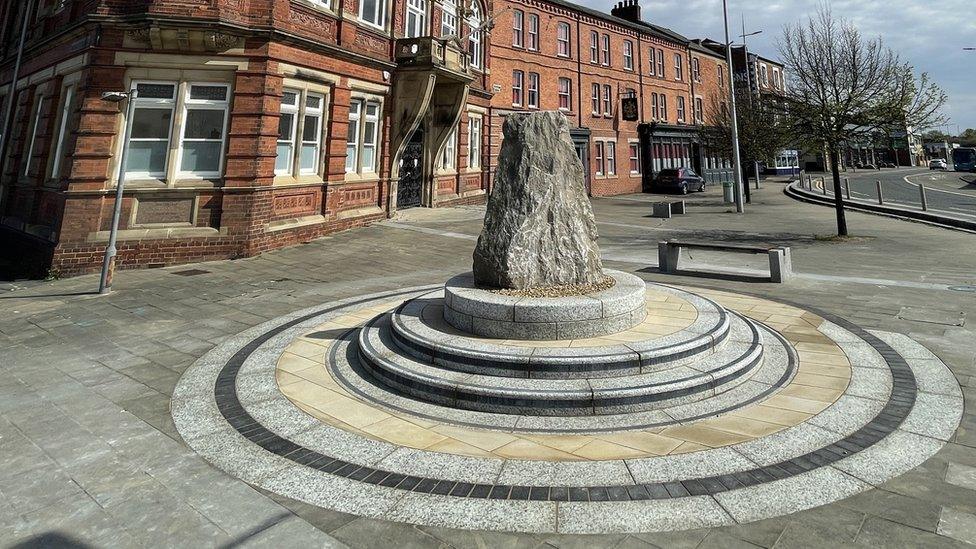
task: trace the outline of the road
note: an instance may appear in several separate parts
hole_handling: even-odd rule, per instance
[[[914,208],[921,208],[919,185],[925,186],[928,210],[943,212],[951,215],[976,217],[976,174],[947,171],[932,171],[926,168],[897,168],[878,171],[847,172],[841,176],[849,178],[852,198],[873,201],[877,201],[877,181],[881,181],[884,203]],[[828,174],[827,179],[828,194],[832,194],[832,186]],[[821,176],[814,176],[815,188],[822,188],[816,180]]]

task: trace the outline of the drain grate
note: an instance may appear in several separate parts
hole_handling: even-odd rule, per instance
[[[205,274],[209,274],[210,271],[199,269],[187,269],[189,270],[176,271],[171,274],[182,276],[187,276],[185,277],[200,275]]]

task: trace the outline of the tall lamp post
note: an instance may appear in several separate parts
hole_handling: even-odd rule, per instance
[[[127,110],[123,140],[116,189],[112,222],[107,246],[105,250],[99,286],[99,294],[106,294],[110,292],[115,268],[115,261],[117,253],[116,242],[122,206],[127,160],[135,100],[138,96],[138,90],[134,88],[127,92],[107,92],[102,94],[102,100],[107,102],[120,103],[127,100]]]
[[[732,131],[733,159],[734,181],[734,199],[737,213],[744,213],[743,194],[743,183],[741,169],[741,160],[738,127],[736,100],[734,87],[733,66],[729,24],[727,0],[723,0],[723,9],[727,65],[729,69],[729,86],[731,113]]]

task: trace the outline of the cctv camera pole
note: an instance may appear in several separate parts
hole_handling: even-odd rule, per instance
[[[727,0],[723,0],[723,9],[725,33],[726,53],[726,59],[729,70],[729,83],[732,129],[733,159],[733,170],[735,178],[734,197],[737,213],[744,213],[743,196],[743,184],[742,177],[737,115],[733,73],[732,44],[730,37]]]
[[[106,294],[110,292],[115,266],[115,259],[117,254],[116,241],[122,206],[127,160],[135,100],[139,94],[134,87],[127,94],[127,113],[124,122],[124,132],[115,197],[113,217],[107,246],[105,252],[101,274],[99,289],[99,294]]]

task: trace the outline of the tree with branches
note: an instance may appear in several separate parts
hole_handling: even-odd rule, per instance
[[[785,95],[786,106],[795,140],[813,150],[825,149],[832,175],[839,236],[846,236],[848,232],[841,187],[840,168],[841,147],[846,143],[869,140],[873,135],[895,131],[920,131],[941,125],[946,120],[940,113],[947,99],[945,92],[924,73],[918,76],[911,65],[902,61],[880,38],[867,39],[850,21],[834,17],[829,7],[823,6],[805,22],[786,26],[779,44],[780,55],[788,70],[790,84]]]
[[[755,162],[763,162],[774,158],[789,144],[791,136],[780,100],[770,97],[754,97],[746,87],[736,86],[735,91],[736,95],[742,176],[748,193],[749,169]],[[711,150],[726,158],[732,158],[732,129],[731,114],[725,97],[713,97],[707,109],[707,118],[712,122],[701,130],[701,140]]]

